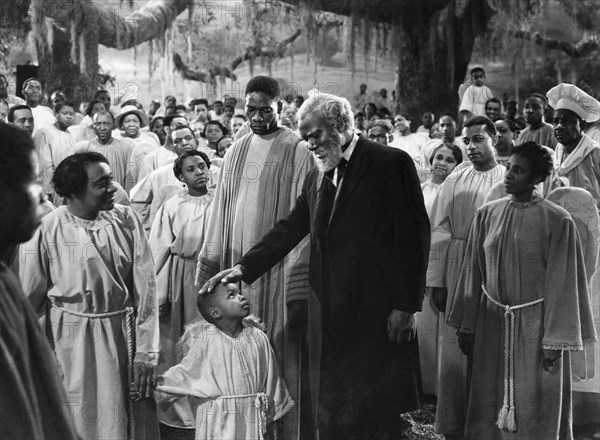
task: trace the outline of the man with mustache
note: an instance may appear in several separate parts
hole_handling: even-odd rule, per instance
[[[400,414],[417,408],[419,404],[418,352],[415,331],[414,312],[421,310],[429,245],[430,230],[414,162],[406,152],[370,141],[354,132],[353,113],[347,99],[313,90],[298,112],[300,132],[318,165],[307,176],[295,206],[233,267],[214,276],[200,291],[211,290],[217,283],[243,280],[250,284],[281,261],[293,248],[310,234],[309,357],[313,416],[318,428],[318,438],[325,440],[344,439],[386,439],[405,438]]]
[[[277,126],[277,115],[281,112],[280,87],[276,80],[265,76],[258,76],[250,79],[245,92],[245,108],[251,131],[235,140],[225,156],[204,244],[198,263],[197,284],[202,285],[221,270],[232,267],[247,249],[255,243],[281,218],[289,212],[300,193],[305,177],[314,165],[309,151],[299,137],[286,127]],[[255,305],[255,312],[266,325],[269,338],[280,362],[279,367],[295,401],[300,403],[300,353],[299,334],[294,328],[298,316],[305,316],[309,291],[308,280],[308,241],[304,240],[289,256],[251,286],[243,284],[241,289],[250,302]],[[283,418],[281,438],[293,440],[298,437],[299,410],[297,406]]]

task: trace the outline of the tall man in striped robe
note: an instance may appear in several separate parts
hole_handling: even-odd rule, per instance
[[[234,142],[225,155],[205,240],[198,262],[196,282],[201,286],[220,271],[236,264],[243,254],[291,210],[301,191],[305,177],[313,166],[312,157],[304,142],[288,128],[277,126],[277,114],[282,110],[277,98],[280,94],[279,85],[273,78],[258,76],[250,80],[246,87],[245,108],[250,124],[251,131]],[[281,262],[250,286],[243,283],[242,292],[255,307],[255,312],[266,326],[268,335],[280,364],[280,370],[297,406],[282,419],[280,438],[295,439],[300,437],[299,421],[301,380],[300,369],[301,335],[296,324],[305,317],[309,292],[308,277],[309,250],[307,237]]]

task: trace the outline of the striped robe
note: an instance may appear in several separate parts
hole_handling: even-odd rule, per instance
[[[234,142],[225,155],[204,243],[199,259],[196,281],[200,286],[221,270],[233,267],[241,258],[242,254],[249,249],[282,218],[290,211],[301,191],[306,174],[313,166],[312,156],[302,141],[287,128],[282,128],[275,133],[261,137],[249,133]],[[252,305],[253,310],[266,325],[267,333],[280,364],[280,370],[294,400],[299,403],[300,377],[300,357],[299,334],[290,331],[286,326],[287,317],[286,302],[308,299],[308,270],[309,250],[307,237],[283,260],[252,285],[242,284],[242,291]],[[290,413],[283,418],[282,438],[293,439],[298,437],[299,404]]]

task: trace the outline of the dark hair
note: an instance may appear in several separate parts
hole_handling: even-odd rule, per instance
[[[530,98],[536,98],[542,101],[544,108],[548,107],[548,103],[547,99],[543,94],[537,93],[531,93],[526,99],[526,100]]]
[[[518,136],[520,134],[521,128],[521,127],[515,120],[503,118],[502,117],[497,119],[494,122],[504,121],[509,127],[509,128],[512,132]]]
[[[248,121],[248,119],[246,115],[245,114],[237,113],[239,114],[235,114],[232,116],[232,120],[234,118],[241,118],[245,121]]]
[[[52,180],[52,184],[56,192],[63,197],[70,198],[84,193],[88,182],[87,169],[91,164],[98,163],[104,163],[109,164],[108,160],[100,153],[88,151],[74,154],[69,156],[59,163],[54,172]]]
[[[402,111],[398,112],[394,115],[394,119],[397,116],[401,116],[407,120],[412,122],[413,120],[413,118],[408,112]]]
[[[105,93],[109,95],[110,97],[110,92],[104,89],[99,89],[101,90],[98,90],[94,93],[92,101],[93,100],[97,100],[99,95],[103,93]]]
[[[497,130],[493,121],[485,116],[473,116],[464,123],[463,128],[481,125],[484,125],[484,128],[490,137],[497,136]]]
[[[443,117],[450,117],[455,124],[456,124],[457,119],[454,114],[453,114],[449,112],[446,112],[442,114],[439,119],[441,119]]]
[[[279,96],[281,92],[278,82],[274,79],[270,77],[266,76],[256,76],[249,80],[247,85],[245,94],[246,96],[254,92],[261,92],[267,95],[270,99],[274,99]]]
[[[161,116],[156,116],[150,121],[149,125],[149,129],[151,132],[154,128],[154,126],[159,120],[163,120],[163,126],[165,117]]]
[[[182,171],[183,163],[186,158],[194,156],[198,156],[202,158],[202,159],[206,164],[209,169],[211,165],[211,162],[207,155],[203,152],[196,150],[184,150],[177,158],[174,162],[173,170],[175,177],[179,179],[179,176],[183,174]]]
[[[376,113],[377,111],[377,107],[375,103],[371,102],[368,103],[367,102],[363,108],[366,116],[366,109],[368,106],[372,106],[374,109]]]
[[[213,308],[212,298],[218,286],[215,286],[212,291],[208,291],[203,294],[198,294],[196,302],[198,310],[203,318],[208,322],[212,324],[216,323],[215,319],[211,316],[210,309]]]
[[[494,97],[493,97],[489,99],[485,102],[485,106],[487,109],[487,104],[490,103],[496,103],[501,106],[499,107],[502,108],[502,104],[500,100]]]
[[[23,186],[30,180],[34,170],[30,155],[34,149],[34,146],[30,134],[16,127],[0,122],[0,193],[3,196],[7,193]],[[7,209],[4,205],[2,209]]]
[[[528,141],[513,148],[511,155],[519,155],[527,160],[529,164],[531,173],[535,184],[539,183],[545,180],[551,173],[553,169],[553,162],[552,157],[546,148],[533,141]]]
[[[16,105],[10,108],[9,107],[9,112],[7,114],[7,121],[11,123],[15,122],[14,121],[14,115],[16,111],[23,110],[27,110],[31,111],[31,107],[28,106],[23,104],[24,105]]]
[[[188,110],[188,109],[185,105],[181,104],[175,106],[176,111],[179,110],[184,110],[186,113]]]
[[[25,193],[26,187],[32,180],[34,169],[31,156],[34,146],[30,134],[16,127],[0,121],[0,204],[2,208],[0,212],[0,250],[4,251],[6,246],[27,240],[33,233],[33,223],[25,236],[22,230],[24,225],[31,217],[31,208],[39,204],[39,200],[31,203]]]
[[[75,107],[73,102],[69,101],[63,101],[65,102],[60,102],[54,105],[54,112],[57,113],[64,107],[67,106],[73,108],[74,111],[75,109]]]
[[[203,98],[197,98],[199,99],[194,99],[190,105],[191,108],[196,107],[194,106],[204,104],[208,109],[209,105],[208,100],[207,100]]]
[[[181,118],[185,119],[185,117],[181,115],[177,114],[172,115],[164,116],[164,118],[163,122],[164,126],[170,126],[173,120],[177,118]],[[187,127],[187,122],[186,125]]]
[[[390,116],[391,114],[390,110],[386,107],[382,107],[378,110],[377,114],[382,118],[386,118]]]
[[[463,161],[463,157],[461,149],[456,145],[452,144],[445,144],[443,143],[434,149],[429,160],[430,164],[432,166],[434,157],[438,150],[445,147],[450,149],[452,152],[452,154],[457,163],[457,165],[461,164]]]
[[[481,67],[476,67],[472,69],[471,68],[470,75],[472,76],[476,73],[481,72],[485,77],[485,72],[483,68]]]
[[[216,120],[211,120],[206,123],[206,124],[203,130],[202,135],[205,139],[206,135],[206,132],[209,125],[217,125],[221,130],[223,134],[223,135],[228,134],[228,130],[227,129],[220,121]]]
[[[359,117],[363,117],[364,119],[365,115],[363,112],[360,111],[354,114],[354,119],[357,119]]]
[[[96,99],[93,99],[88,105],[85,113],[86,115],[91,117],[93,108],[96,104],[101,104],[104,108],[104,110],[108,111],[105,104],[100,101]]]

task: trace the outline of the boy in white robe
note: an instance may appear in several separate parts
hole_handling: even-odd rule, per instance
[[[236,284],[219,284],[213,291],[199,296],[197,300],[198,308],[204,319],[189,327],[181,340],[181,345],[185,355],[181,362],[159,377],[155,396],[162,420],[173,426],[183,427],[195,425],[195,439],[240,439],[254,440],[267,438],[267,426],[287,413],[294,405],[285,385],[279,374],[275,356],[262,326],[249,316],[250,306]]]

